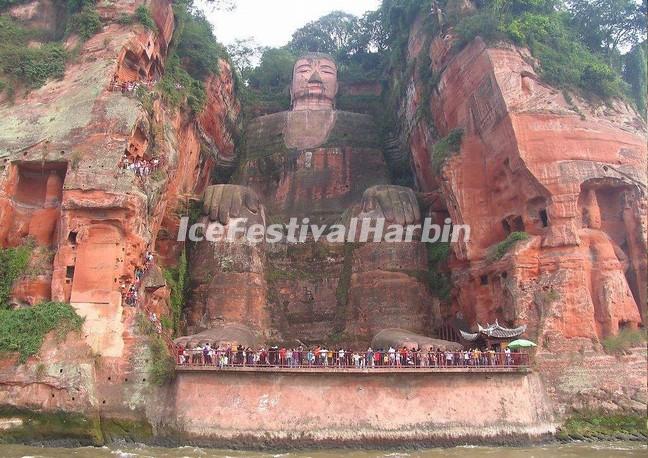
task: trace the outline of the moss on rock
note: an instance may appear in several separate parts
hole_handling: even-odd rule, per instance
[[[10,406],[0,406],[0,422],[4,421],[11,426],[0,430],[0,443],[14,443],[41,444],[49,446],[99,446],[119,440],[123,441],[147,443],[153,439],[153,429],[150,423],[144,420],[113,418],[102,418],[98,415],[91,415],[74,412],[56,411],[40,411]]]
[[[645,441],[648,437],[648,431],[646,417],[635,415],[611,415],[595,413],[582,413],[568,418],[557,432],[556,437],[560,440],[566,441],[571,440],[628,440]]]
[[[43,412],[9,406],[0,407],[0,419],[6,420],[11,419],[16,420],[15,426],[0,431],[0,443],[32,443],[91,446],[99,446],[104,444],[104,437],[102,433],[99,417],[89,417],[79,413],[59,411]]]

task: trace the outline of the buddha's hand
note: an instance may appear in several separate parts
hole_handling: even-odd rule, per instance
[[[254,191],[247,187],[238,185],[222,184],[209,186],[205,192],[203,202],[203,214],[208,215],[210,221],[218,222],[223,225],[227,225],[232,219],[237,219],[241,218],[247,220],[245,224],[248,227],[254,224],[264,224],[265,219],[264,214],[264,209],[258,197]]]
[[[415,194],[412,189],[400,186],[392,185],[378,185],[369,188],[364,192],[361,204],[362,212],[360,216],[366,218],[384,218],[387,223],[405,225],[416,224],[420,222],[421,216],[418,202]]]

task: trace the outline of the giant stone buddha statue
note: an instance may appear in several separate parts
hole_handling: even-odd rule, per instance
[[[361,246],[312,241],[304,244],[252,244],[242,238],[235,241],[200,242],[191,259],[192,294],[186,316],[189,333],[244,326],[259,339],[326,343],[332,335],[352,335],[357,342],[369,342],[374,334],[386,328],[399,327],[413,332],[428,333],[436,312],[435,303],[420,276],[410,274],[427,270],[426,253],[422,243],[368,243]],[[371,116],[336,110],[335,101],[338,88],[336,63],[329,55],[309,52],[295,62],[291,92],[291,110],[262,116],[249,122],[245,132],[239,167],[232,184],[211,185],[204,196],[202,221],[217,221],[226,226],[240,217],[252,222],[288,222],[291,217],[309,218],[311,224],[336,223],[346,217],[385,218],[387,223],[417,224],[421,218],[416,197],[411,189],[390,185],[379,134]]]

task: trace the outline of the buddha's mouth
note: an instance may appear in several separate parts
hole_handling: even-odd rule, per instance
[[[321,93],[325,90],[324,89],[323,85],[320,83],[308,83],[307,87],[310,94],[311,93]]]

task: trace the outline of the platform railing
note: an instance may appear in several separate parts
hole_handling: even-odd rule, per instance
[[[289,369],[305,369],[322,368],[396,370],[402,369],[459,368],[469,369],[476,368],[520,368],[529,366],[529,354],[524,352],[451,352],[447,351],[413,352],[346,352],[342,353],[334,351],[330,352],[267,350],[258,351],[216,350],[207,350],[186,349],[176,353],[176,364],[182,367],[212,367],[216,369],[253,367]]]

